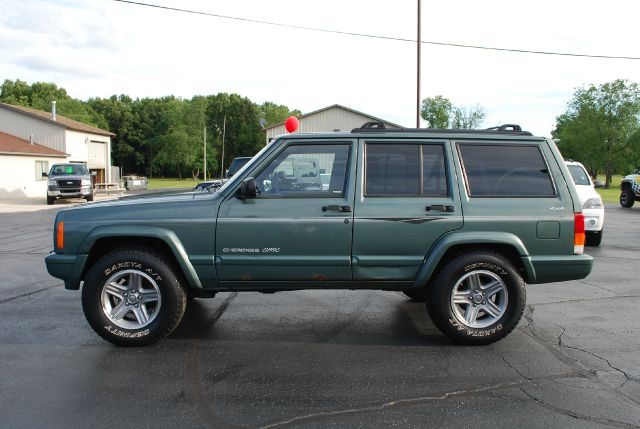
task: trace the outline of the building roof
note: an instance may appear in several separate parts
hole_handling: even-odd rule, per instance
[[[384,120],[362,112],[343,106],[339,104],[333,104],[333,105],[304,114],[297,117],[298,119],[302,119],[309,116],[328,110],[335,108],[339,108],[371,119],[372,121],[383,122],[386,124],[399,128],[404,128],[403,126]],[[280,126],[286,122],[281,122],[277,124],[275,124],[265,128],[265,130],[271,129]]]
[[[70,119],[60,115],[56,115],[56,120],[53,120],[51,112],[47,112],[21,106],[8,104],[4,103],[0,103],[0,107],[1,107],[39,119],[43,120],[55,125],[58,125],[71,130],[112,137],[116,135],[109,131],[105,130]]]
[[[54,157],[62,157],[66,158],[68,154],[37,144],[31,144],[26,140],[0,131],[0,154],[11,155],[28,155]]]

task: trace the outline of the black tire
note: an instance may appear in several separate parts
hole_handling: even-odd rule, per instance
[[[94,198],[93,195],[94,194],[91,194],[85,198],[87,202],[92,202]]]
[[[497,341],[505,337],[516,327],[525,309],[526,299],[525,283],[518,272],[507,258],[500,254],[489,252],[469,252],[457,256],[442,267],[437,275],[427,288],[427,309],[434,324],[447,336],[459,344],[470,345],[486,345]],[[475,287],[471,284],[475,278],[480,280],[489,279],[485,286],[492,284],[501,290],[493,295],[487,290],[481,288],[474,292]],[[468,311],[476,313],[475,323],[466,323],[465,318]],[[459,292],[458,299],[462,304],[454,304],[452,295],[455,290]],[[493,316],[483,310],[485,308],[497,312]],[[461,313],[464,305],[465,314]],[[461,290],[468,287],[469,291]],[[462,302],[461,296],[467,301]]]
[[[47,205],[53,205],[55,200],[55,199],[56,198],[52,197],[47,196]]]
[[[92,328],[106,340],[114,344],[124,346],[140,346],[152,344],[169,335],[178,325],[184,314],[187,301],[187,294],[179,280],[180,276],[174,271],[173,265],[163,256],[147,248],[117,249],[105,255],[93,264],[86,275],[82,292],[82,303],[85,316]],[[107,316],[107,312],[113,314],[118,312],[118,308],[122,309],[120,315],[113,319]],[[106,288],[107,284],[117,284],[117,288]],[[140,288],[131,286],[132,278],[134,285],[137,280]],[[148,319],[146,323],[140,320],[145,314]],[[144,315],[138,316],[138,311],[143,312],[144,305]],[[154,292],[159,299],[153,301]],[[144,296],[151,298],[146,304]],[[117,298],[113,291],[123,296]],[[126,308],[117,304],[126,304]]]
[[[588,246],[592,246],[596,247],[600,245],[602,240],[603,234],[603,230],[599,230],[601,231],[586,231],[586,243],[584,243]]]
[[[423,289],[410,289],[406,290],[402,290],[403,294],[410,298],[412,300],[418,302],[424,302],[425,300],[425,290]]]
[[[627,208],[631,208],[634,204],[635,200],[635,196],[632,190],[627,188],[622,190],[620,196],[620,203],[622,207]]]

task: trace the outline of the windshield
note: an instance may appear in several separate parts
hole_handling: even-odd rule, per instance
[[[57,164],[53,165],[49,174],[50,175],[60,176],[61,175],[87,175],[89,174],[86,167],[81,164]]]
[[[255,163],[256,160],[260,158],[260,156],[279,140],[278,139],[274,139],[269,143],[252,158],[231,178],[217,191],[221,192],[236,183],[238,177],[240,177],[245,170]]]
[[[581,166],[577,165],[568,165],[567,167],[570,172],[575,184],[578,185],[584,185],[588,186],[591,185],[589,177],[585,170]]]

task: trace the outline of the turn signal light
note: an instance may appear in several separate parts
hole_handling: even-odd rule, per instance
[[[581,254],[584,252],[585,236],[585,232],[584,215],[581,213],[574,213],[574,254]]]
[[[64,247],[64,223],[65,222],[61,221],[57,223],[56,244],[56,248],[61,249],[65,248]]]

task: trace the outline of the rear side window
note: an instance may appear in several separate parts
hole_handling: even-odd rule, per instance
[[[546,163],[538,146],[528,145],[522,145],[458,144],[467,182],[467,191],[471,197],[552,197],[556,195],[555,190]]]
[[[448,196],[448,189],[443,145],[438,144],[389,144],[367,143],[366,148],[365,181],[365,196]]]

